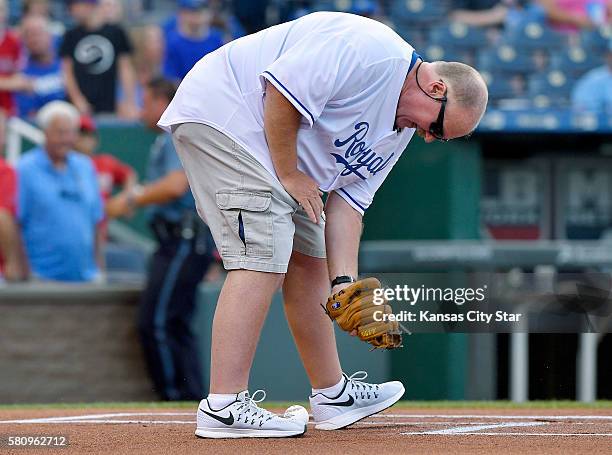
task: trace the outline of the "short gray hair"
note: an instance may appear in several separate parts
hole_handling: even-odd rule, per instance
[[[475,113],[479,122],[485,112],[488,101],[488,90],[485,82],[479,72],[470,66],[459,62],[451,62],[437,61],[432,63],[437,74],[448,84],[450,93],[450,98],[460,106],[468,109]]]
[[[43,106],[39,111],[37,115],[37,122],[42,129],[46,130],[50,123],[57,117],[64,117],[69,119],[74,124],[75,128],[78,128],[80,121],[80,114],[76,107],[65,101],[55,100],[57,101],[52,101]]]

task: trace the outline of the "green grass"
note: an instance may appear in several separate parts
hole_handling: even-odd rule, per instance
[[[508,401],[402,401],[395,405],[395,408],[406,410],[415,409],[607,409],[612,411],[612,401],[602,400],[591,403],[583,403],[572,401],[535,401],[519,404]],[[197,404],[196,402],[99,402],[95,403],[70,403],[20,404],[0,404],[0,410],[41,409],[79,409],[83,410],[144,408],[149,409],[181,409],[194,410]],[[300,404],[307,407],[307,402],[285,402],[272,401],[264,403],[266,408],[285,408],[294,404]]]

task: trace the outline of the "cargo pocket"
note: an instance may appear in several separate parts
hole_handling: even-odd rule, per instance
[[[263,192],[237,191],[217,191],[216,196],[216,203],[225,220],[222,231],[221,256],[244,256],[256,258],[271,258],[273,254],[273,236],[272,215],[270,210],[271,200],[271,194]]]

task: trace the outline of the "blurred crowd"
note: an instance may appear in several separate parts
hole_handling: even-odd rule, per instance
[[[7,280],[39,279],[67,281],[91,281],[99,278],[104,266],[102,247],[106,234],[105,215],[124,216],[134,198],[142,196],[135,171],[111,155],[99,154],[96,119],[110,117],[131,122],[150,117],[159,90],[146,90],[152,80],[178,84],[200,57],[241,36],[319,10],[343,11],[370,17],[389,24],[428,60],[458,60],[474,65],[484,74],[490,89],[491,105],[506,108],[567,108],[612,113],[612,41],[610,37],[611,0],[233,0],[0,0],[0,145],[3,149],[6,119],[15,116],[37,123],[45,135],[45,144],[26,153],[14,169],[0,157],[0,275]],[[153,118],[143,122],[160,135]],[[110,198],[118,190],[121,197]]]

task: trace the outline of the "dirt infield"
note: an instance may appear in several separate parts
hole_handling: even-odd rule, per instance
[[[375,455],[390,454],[495,454],[499,453],[532,454],[610,454],[612,445],[612,409],[482,409],[416,408],[394,407],[381,414],[367,418],[347,429],[329,432],[315,430],[310,424],[306,434],[301,438],[253,440],[205,440],[194,437],[195,413],[188,409],[146,407],[142,408],[103,408],[89,409],[20,409],[0,410],[0,453],[19,454],[35,453],[90,454],[232,454],[255,453],[278,454],[312,454],[321,455],[346,453]],[[68,438],[68,447],[44,448],[7,448],[7,437],[13,435],[64,436]]]

